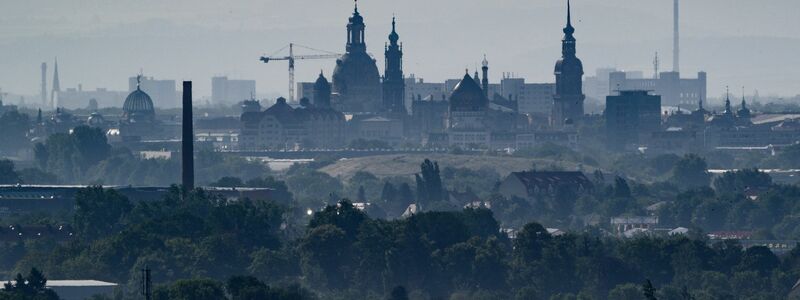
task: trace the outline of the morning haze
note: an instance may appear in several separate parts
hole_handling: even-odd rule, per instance
[[[7,1],[0,5],[5,15],[0,21],[0,52],[16,57],[0,61],[0,68],[15,70],[0,76],[0,87],[15,94],[34,95],[38,90],[38,64],[61,56],[63,86],[74,87],[81,83],[88,88],[127,89],[126,78],[142,69],[150,76],[200,80],[217,74],[256,79],[259,92],[272,95],[285,94],[286,78],[285,65],[265,66],[257,63],[258,55],[274,51],[291,42],[335,52],[343,52],[344,37],[341,32],[347,21],[341,17],[351,9],[348,1],[57,1]],[[549,68],[559,37],[560,1],[382,1],[364,1],[361,5],[366,17],[368,51],[380,55],[392,14],[397,14],[406,49],[406,72],[431,80],[444,80],[465,67],[474,68],[485,52],[492,60],[492,74],[499,77],[502,72],[513,72],[536,82],[547,82],[551,77]],[[800,48],[800,37],[793,28],[800,26],[792,14],[800,5],[796,1],[778,0],[765,2],[712,0],[682,2],[683,60],[686,72],[707,71],[716,79],[708,83],[712,97],[720,97],[726,85],[738,87],[746,84],[749,94],[756,88],[764,95],[794,96],[796,92],[786,87],[800,74],[788,61],[797,62],[795,54]],[[584,46],[580,51],[586,62],[586,74],[593,74],[596,68],[610,67],[651,72],[654,52],[661,52],[664,66],[669,66],[672,29],[671,1],[661,0],[632,1],[628,0],[596,1],[578,0],[575,12],[583,12],[577,22],[584,25],[579,35]],[[296,77],[310,81],[321,68],[330,72],[334,65],[330,60],[301,62]],[[205,82],[197,85],[199,95],[210,96],[210,85]]]
[[[0,3],[0,189],[0,300],[623,300],[800,299],[800,121],[798,7],[794,1],[649,0],[441,1],[302,0],[280,1],[115,1],[99,0],[49,1],[31,0]]]

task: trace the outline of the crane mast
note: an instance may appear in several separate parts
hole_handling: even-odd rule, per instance
[[[292,43],[275,52],[279,52],[288,48],[289,54],[288,56],[274,56],[274,54],[270,56],[261,56],[260,59],[264,64],[274,60],[284,60],[289,62],[289,102],[295,102],[295,60],[324,59],[339,58],[344,54],[340,54],[308,47]],[[294,49],[295,45],[296,46],[313,51],[321,52],[324,54],[300,55],[294,55]]]

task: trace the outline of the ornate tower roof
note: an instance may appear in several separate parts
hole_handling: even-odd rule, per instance
[[[551,121],[555,127],[565,125],[568,121],[577,122],[583,117],[584,113],[583,105],[585,98],[582,91],[582,84],[583,68],[581,60],[576,57],[576,40],[574,36],[575,29],[572,25],[571,20],[571,8],[569,0],[567,0],[567,8],[566,25],[563,30],[564,36],[562,40],[562,56],[556,63],[554,70],[554,74],[556,78],[556,93],[554,96],[554,104],[551,116]]]
[[[364,37],[365,26],[363,17],[359,13],[357,4],[357,0],[356,0],[355,5],[354,11],[353,15],[349,18],[349,22],[347,26],[348,33],[347,52],[366,52],[366,47]]]
[[[399,36],[396,31],[396,20],[394,16],[392,19],[392,30],[388,37],[391,44],[396,46],[399,39]]]

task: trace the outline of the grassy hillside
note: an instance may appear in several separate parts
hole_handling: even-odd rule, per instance
[[[475,169],[492,169],[503,177],[512,172],[528,170],[535,164],[538,169],[548,169],[554,165],[565,170],[578,170],[577,163],[544,159],[472,155],[436,154],[396,154],[394,155],[383,155],[340,160],[336,163],[325,167],[319,170],[332,176],[347,179],[359,171],[367,171],[379,177],[402,176],[410,176],[418,172],[422,161],[427,158],[438,162],[441,168],[449,167]]]

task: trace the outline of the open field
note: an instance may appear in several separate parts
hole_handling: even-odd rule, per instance
[[[379,177],[404,176],[410,176],[419,172],[420,164],[427,158],[439,163],[440,168],[451,167],[458,168],[481,169],[487,168],[492,169],[504,177],[513,172],[528,170],[535,164],[539,169],[547,168],[552,165],[560,166],[566,170],[578,170],[578,165],[573,162],[557,162],[552,160],[497,156],[443,154],[437,153],[430,153],[426,154],[402,154],[384,155],[347,159],[343,159],[334,164],[325,167],[319,170],[335,177],[339,177],[345,179],[349,178],[359,171],[369,172]]]

